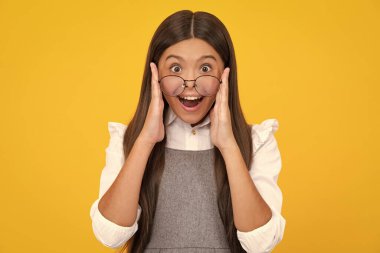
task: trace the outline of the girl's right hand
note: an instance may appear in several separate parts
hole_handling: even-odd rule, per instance
[[[152,73],[151,82],[151,92],[152,96],[146,117],[143,128],[140,133],[139,138],[146,143],[154,145],[158,142],[162,141],[164,137],[165,131],[163,121],[163,116],[164,102],[162,96],[162,92],[159,85],[158,80],[158,71],[155,63],[151,62],[150,67]]]

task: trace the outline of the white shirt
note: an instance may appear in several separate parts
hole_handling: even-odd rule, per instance
[[[282,240],[284,232],[286,221],[281,214],[282,202],[282,193],[277,183],[278,177],[282,166],[281,157],[274,134],[278,129],[279,125],[277,119],[267,119],[260,123],[252,125],[252,135],[254,159],[249,172],[254,183],[260,194],[272,210],[272,217],[266,224],[251,231],[245,232],[237,230],[237,236],[244,250],[250,253],[258,253],[271,252],[276,245]],[[95,236],[101,243],[110,248],[119,248],[134,235],[138,228],[138,223],[141,213],[141,206],[138,205],[137,215],[135,223],[129,227],[121,226],[109,220],[102,215],[98,208],[98,203],[100,199],[112,184],[120,171],[125,161],[123,149],[123,137],[127,126],[122,123],[116,122],[108,122],[108,129],[110,136],[109,144],[106,150],[106,163],[101,174],[99,196],[91,205],[90,214],[92,221],[92,225]],[[166,139],[166,147],[183,150],[206,150],[214,147],[211,141],[210,132],[210,119],[209,115],[200,123],[192,128],[190,124],[183,121],[169,107],[167,114],[164,120]]]

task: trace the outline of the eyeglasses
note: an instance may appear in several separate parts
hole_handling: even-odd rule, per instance
[[[219,80],[217,77],[210,75],[202,75],[193,80],[186,80],[179,76],[175,75],[167,75],[158,80],[161,89],[163,93],[169,96],[177,96],[182,93],[185,89],[185,87],[188,87],[187,82],[190,81],[194,81],[194,87],[198,93],[202,96],[211,96],[215,95],[218,91],[223,80]]]

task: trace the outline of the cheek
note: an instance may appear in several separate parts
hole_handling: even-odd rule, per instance
[[[175,106],[175,103],[179,102],[177,97],[168,96],[164,94],[163,94],[165,98],[169,105],[173,106],[174,104]]]
[[[214,103],[216,99],[216,96],[215,95],[211,97],[204,98],[205,101],[203,101],[207,107],[207,108],[211,108],[213,107],[215,103]]]

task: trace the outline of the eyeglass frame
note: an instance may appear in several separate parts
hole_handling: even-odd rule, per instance
[[[197,85],[196,81],[199,77],[210,76],[216,78],[219,82],[218,92],[220,88],[220,84],[222,83],[222,80],[215,76],[211,75],[201,75],[192,80],[187,80],[181,77],[182,76],[174,75],[168,75],[161,77],[158,81],[158,82],[160,85],[161,91],[165,94],[169,96],[175,97],[178,96],[183,93],[186,87],[188,87],[187,82],[188,81],[194,81],[194,85],[193,86],[199,95],[203,96],[205,95],[200,94],[197,89]],[[165,93],[162,88],[161,85],[161,80],[166,77],[168,77],[169,76],[175,76],[181,78],[183,80],[183,84],[182,85],[183,89],[182,92],[177,95],[173,96]],[[205,96],[208,97],[214,96],[212,95],[210,96]]]

